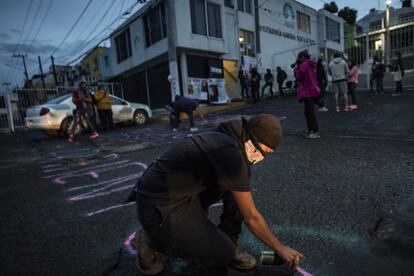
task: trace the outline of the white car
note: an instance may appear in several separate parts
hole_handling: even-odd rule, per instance
[[[68,94],[56,98],[44,104],[31,107],[26,110],[25,125],[30,129],[39,129],[44,131],[48,135],[57,136],[55,135],[66,136],[69,130],[72,125],[73,113],[76,107],[72,102],[72,94]],[[112,101],[113,120],[115,124],[119,123],[130,122],[137,125],[141,125],[147,122],[152,116],[151,110],[147,105],[136,103],[131,103],[115,96],[111,95]],[[75,132],[75,134],[79,134],[83,127],[78,127]],[[97,116],[98,125],[99,123],[99,117]]]

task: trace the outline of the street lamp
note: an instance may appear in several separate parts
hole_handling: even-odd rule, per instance
[[[386,0],[386,28],[385,47],[385,52],[384,63],[386,67],[387,63],[387,62],[389,58],[390,48],[390,38],[389,33],[390,15],[390,6],[392,2],[391,0]]]

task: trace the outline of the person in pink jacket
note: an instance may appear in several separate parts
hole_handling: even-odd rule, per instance
[[[348,95],[350,106],[349,104],[349,109],[351,110],[355,110],[358,108],[357,103],[356,94],[356,90],[358,82],[358,68],[354,61],[349,61],[349,65],[350,71],[348,79]]]
[[[310,59],[310,55],[308,51],[304,50],[298,54],[297,62],[294,65],[294,73],[297,83],[297,97],[300,101],[304,101],[306,123],[307,122],[308,133],[305,137],[312,139],[320,137],[318,122],[316,116],[314,103],[318,101],[320,94],[320,90],[319,85],[317,80],[316,69],[316,62]]]

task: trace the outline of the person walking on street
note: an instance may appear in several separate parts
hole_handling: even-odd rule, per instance
[[[329,64],[328,71],[332,78],[332,85],[335,92],[336,112],[340,112],[339,100],[340,102],[340,94],[344,97],[345,106],[343,111],[349,111],[348,97],[347,86],[347,82],[349,71],[349,67],[345,61],[342,57],[340,53],[335,53],[334,58]]]
[[[264,77],[265,81],[265,85],[263,86],[261,96],[264,97],[264,93],[265,89],[269,86],[269,90],[272,98],[273,96],[273,84],[274,78],[272,73],[270,69],[266,69],[266,73]]]
[[[195,127],[194,121],[194,117],[193,112],[195,112],[198,116],[203,122],[203,123],[207,123],[207,121],[204,117],[202,113],[199,109],[199,105],[198,100],[185,97],[177,95],[174,102],[170,104],[171,108],[175,111],[174,112],[173,131],[178,131],[178,129],[180,122],[180,114],[181,112],[186,113],[189,118],[190,124],[190,131],[195,131],[199,130]]]
[[[404,69],[402,63],[401,57],[401,53],[400,52],[396,52],[395,61],[393,66],[391,66],[391,68],[393,72],[393,80],[395,81],[396,85],[396,89],[392,96],[402,96],[403,94],[402,79],[404,76]]]
[[[92,96],[89,91],[87,83],[84,81],[82,81],[79,86],[79,89],[73,91],[72,98],[72,102],[75,104],[76,108],[74,112],[74,115],[72,127],[69,129],[68,138],[68,142],[73,142],[74,138],[74,133],[79,124],[80,124],[84,118],[86,122],[92,133],[90,136],[90,139],[96,139],[99,135],[96,130],[91,120],[94,108]]]
[[[239,67],[238,77],[237,77],[240,83],[241,93],[242,98],[249,98],[248,92],[247,77],[245,72],[244,71],[242,66]]]
[[[375,80],[376,72],[376,63],[378,59],[378,57],[376,56],[374,56],[373,61],[371,68],[370,80],[369,85],[370,83],[370,92],[373,93],[374,91],[374,82],[376,85],[376,78]]]
[[[287,75],[285,71],[280,68],[282,67],[277,67],[276,69],[277,73],[277,77],[276,75],[278,86],[279,92],[279,96],[284,96],[283,88],[283,84],[287,78]]]
[[[279,120],[271,114],[260,114],[248,119],[243,118],[223,123],[215,130],[188,136],[172,146],[152,163],[139,179],[128,200],[136,200],[137,205],[138,219],[143,228],[135,234],[137,250],[137,270],[146,275],[154,275],[163,271],[165,265],[161,262],[160,254],[187,259],[196,259],[219,266],[226,266],[242,270],[250,270],[257,266],[257,260],[238,245],[243,222],[257,238],[281,257],[289,267],[296,267],[301,261],[304,255],[284,244],[274,235],[255,204],[250,184],[251,168],[277,149],[282,137],[282,130]],[[215,225],[208,217],[208,207],[223,199],[223,210],[219,225]]]
[[[102,126],[107,129],[115,127],[114,126],[113,120],[112,103],[112,99],[108,92],[106,91],[102,85],[99,85],[97,90],[94,95],[97,106],[99,118]]]
[[[257,72],[257,68],[255,67],[254,66],[251,70],[250,79],[251,91],[253,99],[253,102],[257,102],[260,101],[260,82],[261,78],[259,73]]]
[[[350,71],[348,81],[348,94],[350,106],[350,110],[354,110],[358,109],[357,102],[356,94],[356,90],[358,82],[358,71],[359,71],[358,67],[352,59],[349,63],[350,65],[349,64]]]
[[[376,86],[377,92],[376,90],[377,95],[384,94],[384,90],[383,81],[385,71],[385,67],[381,60],[381,59],[378,58],[375,65],[375,76]]]
[[[314,102],[317,102],[320,96],[320,90],[319,85],[317,79],[316,66],[316,62],[310,59],[310,55],[308,51],[304,50],[298,54],[298,56],[294,70],[294,74],[297,82],[297,97],[299,100],[304,102],[305,112],[305,116],[307,124],[308,132],[306,138],[314,139],[320,137],[320,133],[317,119],[315,111]]]
[[[328,110],[325,106],[325,97],[326,89],[328,82],[325,67],[324,69],[323,58],[319,56],[317,63],[317,78],[320,90],[320,96],[318,102],[318,107],[319,105],[318,111],[321,112],[327,112]]]

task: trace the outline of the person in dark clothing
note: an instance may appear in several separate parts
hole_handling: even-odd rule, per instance
[[[186,113],[189,118],[190,124],[190,129],[191,131],[195,131],[199,130],[195,127],[194,122],[194,117],[193,112],[195,112],[198,116],[203,122],[203,123],[207,123],[207,121],[204,117],[202,113],[199,109],[199,105],[198,100],[194,99],[192,99],[177,95],[174,102],[170,104],[170,106],[174,111],[173,131],[177,131],[180,123],[180,114],[181,112]]]
[[[373,93],[374,91],[374,81],[376,84],[376,78],[375,80],[376,72],[376,65],[378,58],[377,56],[374,56],[373,61],[371,68],[370,81],[369,83],[370,87],[370,92]]]
[[[276,68],[277,74],[277,81],[278,85],[279,93],[280,96],[284,96],[283,88],[283,84],[287,78],[287,75],[285,71],[280,68],[282,67],[278,67]]]
[[[382,94],[384,94],[384,90],[383,81],[385,71],[385,67],[381,60],[379,59],[378,58],[375,64],[375,72],[376,90],[377,95]]]
[[[401,57],[401,53],[400,52],[396,52],[395,60],[393,65],[388,67],[392,68],[391,69],[393,73],[393,80],[395,81],[396,85],[396,89],[392,96],[402,96],[403,94],[402,79],[404,76],[404,69],[402,63]]]
[[[327,78],[327,74],[323,64],[323,58],[319,56],[316,67],[317,73],[317,80],[319,85],[320,91],[320,96],[318,100],[318,107],[319,105],[318,111],[323,112],[327,112],[328,110],[325,106],[324,101],[325,103],[325,97],[326,89],[328,82]]]
[[[303,257],[301,253],[281,243],[273,234],[262,216],[256,208],[250,186],[251,166],[259,162],[277,149],[282,137],[282,130],[279,120],[271,114],[260,114],[248,119],[243,118],[221,124],[216,130],[188,136],[171,147],[153,162],[140,178],[129,199],[136,199],[139,221],[143,228],[135,234],[138,252],[137,267],[140,272],[147,275],[153,275],[161,272],[165,268],[160,259],[160,254],[189,259],[199,259],[219,265],[245,270],[253,269],[257,264],[255,258],[237,245],[244,221],[249,230],[260,240],[280,256],[290,267],[297,266]],[[223,211],[218,227],[209,220],[207,212],[209,207],[221,199],[223,200]]]
[[[269,86],[269,90],[272,97],[273,97],[273,83],[274,79],[270,69],[266,69],[267,72],[264,77],[265,79],[265,85],[263,86],[261,96],[264,97],[264,93],[265,89]]]
[[[239,68],[238,76],[237,78],[239,79],[241,90],[241,94],[242,98],[249,98],[248,91],[247,79],[246,74],[243,69],[241,65]]]
[[[92,121],[93,113],[94,115],[94,110],[93,99],[91,94],[88,89],[88,84],[83,80],[79,85],[79,89],[74,91],[72,97],[72,102],[75,104],[76,108],[74,112],[73,124],[72,125],[68,132],[68,139],[67,139],[70,143],[74,141],[74,133],[76,129],[84,118],[92,133],[89,139],[95,139],[100,135],[96,131],[96,129]]]
[[[255,67],[254,66],[251,70],[250,79],[251,91],[253,99],[253,102],[257,102],[260,101],[260,83],[261,77],[259,73],[257,72],[257,68]]]

